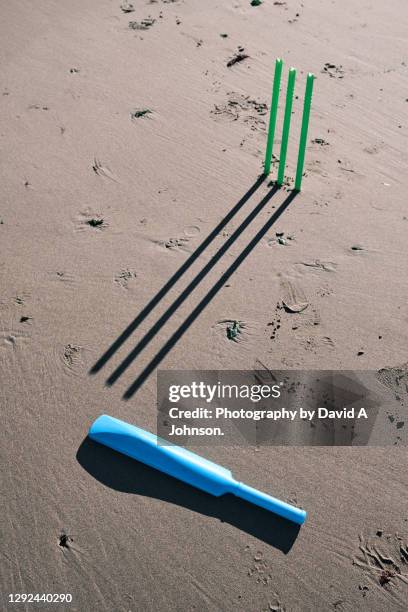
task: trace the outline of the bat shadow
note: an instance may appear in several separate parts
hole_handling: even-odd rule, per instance
[[[161,472],[91,440],[87,436],[78,449],[76,457],[80,465],[93,477],[104,485],[118,491],[158,499],[187,508],[191,511],[214,517],[235,527],[261,540],[287,554],[292,547],[301,527],[274,514],[229,494],[219,497],[215,497],[197,489]]]

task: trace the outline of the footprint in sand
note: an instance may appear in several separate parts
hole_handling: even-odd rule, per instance
[[[251,562],[247,574],[252,578],[259,584],[268,585],[273,579],[272,572],[267,561],[265,560],[262,552],[258,551],[252,554]]]
[[[267,593],[268,601],[266,605],[260,609],[263,612],[264,610],[270,612],[286,612],[286,607],[282,602],[279,594],[271,589],[274,578],[273,565],[267,560],[262,552],[258,550],[251,550],[250,546],[246,546],[246,552],[250,557],[249,567],[246,574],[261,587],[269,587],[264,591]]]
[[[137,277],[136,271],[127,268],[119,271],[114,277],[114,282],[119,286],[124,289],[129,289],[133,282]]]
[[[322,275],[330,274],[335,272],[337,268],[336,262],[326,261],[317,260],[304,261],[296,263],[295,267],[301,275],[311,275],[322,278]],[[334,291],[332,287],[325,281],[316,290],[316,296],[323,298],[333,295]]]
[[[296,317],[293,317],[296,322],[302,322],[302,326],[316,326],[320,325],[321,319],[317,308],[313,306],[300,285],[292,280],[287,279],[281,281],[281,300],[284,311],[292,315],[300,315]]]
[[[343,79],[345,74],[342,65],[338,65],[338,66],[332,63],[328,62],[327,61],[324,65],[323,69],[320,71],[324,74],[328,74],[330,77],[334,78]]]
[[[150,243],[151,242],[156,245],[161,249],[169,252],[173,251],[177,251],[190,252],[187,246],[188,242],[189,244],[190,239],[186,237],[181,237],[179,238],[170,238],[166,240],[158,240],[150,239]]]
[[[120,6],[121,9],[124,14],[134,12],[134,6],[131,2],[127,1],[124,1]]]
[[[192,226],[188,226],[183,230],[185,235],[190,238],[191,236],[191,238],[199,235],[201,231],[199,226],[194,225],[190,225]]]
[[[69,343],[63,347],[60,357],[64,370],[67,374],[72,375],[79,375],[80,371],[84,369],[83,356],[83,347],[72,343]]]
[[[281,281],[281,294],[282,304],[286,312],[293,313],[300,313],[306,310],[309,306],[309,302],[302,288],[295,282],[288,279]]]
[[[253,555],[252,563],[248,571],[248,575],[255,580],[258,585],[270,586],[273,581],[273,571],[266,560],[264,560],[261,552],[258,552]],[[268,595],[268,600],[266,604],[260,608],[260,612],[286,612],[286,608],[277,592],[272,591],[272,593]]]
[[[292,330],[295,334],[297,341],[307,350],[315,351],[321,342],[314,330],[317,330],[321,321],[319,311],[310,301],[306,296],[302,288],[292,280],[286,279],[281,280],[281,298],[274,310],[271,318],[266,325],[265,331],[268,335],[270,340],[274,341],[278,340],[282,332],[286,335]],[[331,346],[329,342],[323,344]]]
[[[317,295],[320,297],[327,297],[333,294],[334,292],[332,288],[328,285],[326,284],[323,286],[318,288],[317,291]]]
[[[224,104],[214,105],[214,109],[210,113],[216,119],[232,121],[236,121],[240,120],[244,123],[248,124],[251,130],[266,130],[266,118],[268,110],[267,104],[256,100],[244,95],[233,92],[227,93],[227,100]]]

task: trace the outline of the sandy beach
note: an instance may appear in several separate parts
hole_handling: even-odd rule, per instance
[[[173,0],[46,0],[0,2],[0,365],[1,447],[0,577],[2,610],[237,612],[405,611],[408,594],[408,490],[406,433],[408,402],[408,178],[408,11],[405,0],[313,0],[276,2]],[[242,481],[307,510],[309,518],[301,529],[235,498],[215,498],[89,440],[88,427],[103,412],[156,433],[157,422],[156,370],[249,370],[261,367],[270,370],[364,370],[377,372],[399,405],[386,419],[389,444],[383,447],[305,447],[200,445],[199,454],[230,469]],[[275,58],[284,59],[283,88],[291,65],[298,70],[284,187],[275,189],[276,157],[269,178],[262,176]],[[306,73],[316,74],[302,192],[292,191]],[[11,603],[10,594],[72,594],[71,602]],[[273,154],[279,154],[280,130],[278,125]]]

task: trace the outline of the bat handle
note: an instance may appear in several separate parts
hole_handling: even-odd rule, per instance
[[[236,482],[231,492],[236,496],[241,498],[249,502],[259,506],[299,525],[303,524],[306,519],[307,514],[306,511],[286,503],[247,485],[240,482]]]

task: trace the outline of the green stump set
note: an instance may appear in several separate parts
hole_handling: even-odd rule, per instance
[[[288,78],[286,98],[284,114],[277,181],[278,186],[283,186],[290,129],[294,93],[296,77],[296,68],[290,68]],[[314,80],[315,76],[309,72],[307,78],[303,109],[302,124],[299,145],[297,165],[295,181],[295,190],[300,192],[302,181],[306,147]],[[283,62],[281,59],[277,59],[275,65],[275,71],[273,85],[271,106],[264,166],[264,173],[267,177],[270,172],[277,118]]]

